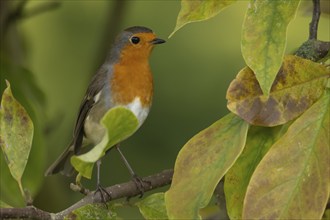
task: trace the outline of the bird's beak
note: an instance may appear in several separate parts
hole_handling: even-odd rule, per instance
[[[165,40],[157,38],[154,39],[149,42],[152,44],[161,44],[167,42]]]

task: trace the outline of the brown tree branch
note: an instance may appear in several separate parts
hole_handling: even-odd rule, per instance
[[[46,212],[35,207],[31,206],[28,206],[24,208],[1,208],[0,211],[0,218],[3,219],[51,219],[51,213]]]
[[[313,0],[313,13],[312,20],[309,25],[309,40],[315,40],[317,39],[317,35],[318,25],[320,17],[321,12],[320,7],[320,0]]]
[[[60,212],[56,213],[50,213],[37,208],[33,206],[29,206],[22,208],[0,208],[0,219],[11,219],[15,218],[26,219],[43,219],[41,220],[50,219],[62,219],[73,211],[79,208],[88,204],[97,203],[101,203],[102,199],[99,193],[94,194],[94,191],[89,194],[82,199],[68,208]],[[105,188],[107,192],[111,195],[111,200],[110,198],[106,198],[107,201],[111,201],[122,198],[130,198],[135,196],[140,195],[140,190],[136,186],[136,184],[132,181],[130,181],[125,183],[119,184]],[[170,184],[172,180],[173,170],[165,170],[161,172],[144,178],[143,179],[144,181],[150,183],[143,186],[145,192],[150,191],[156,188],[162,187]]]

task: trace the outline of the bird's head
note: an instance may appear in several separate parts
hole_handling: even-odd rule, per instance
[[[139,26],[135,26],[126,29],[117,36],[114,46],[112,50],[113,55],[120,59],[120,60],[125,59],[135,60],[148,59],[151,52],[155,45],[165,43],[165,40],[159,38],[155,35],[151,29],[145,27]]]

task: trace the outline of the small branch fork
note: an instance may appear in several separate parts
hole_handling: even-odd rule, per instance
[[[18,219],[16,218],[25,219],[43,219],[41,220],[50,219],[62,219],[73,211],[79,208],[88,204],[97,203],[101,203],[102,199],[99,193],[90,192],[90,193],[79,201],[68,208],[60,212],[56,213],[50,213],[37,208],[33,206],[29,206],[22,208],[0,208],[0,219]],[[136,184],[132,181],[112,186],[104,188],[111,196],[111,201],[122,198],[130,198],[141,194],[140,190],[136,186]],[[172,169],[169,170],[165,170],[159,173],[143,178],[144,181],[150,182],[150,184],[146,184],[142,187],[144,187],[144,192],[150,191],[156,188],[162,187],[170,184],[172,180],[173,173]],[[110,198],[106,198],[106,202],[110,200]]]

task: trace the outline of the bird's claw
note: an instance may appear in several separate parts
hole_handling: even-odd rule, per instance
[[[140,194],[139,198],[142,198],[144,194],[145,190],[144,189],[152,184],[151,183],[150,181],[146,181],[139,177],[140,176],[134,175],[132,180],[135,184],[137,188],[140,192]]]
[[[97,188],[94,193],[95,196],[98,193],[100,193],[101,199],[101,201],[106,207],[108,210],[107,201],[107,200],[111,200],[112,196],[111,198],[111,195],[105,188],[98,184]]]

